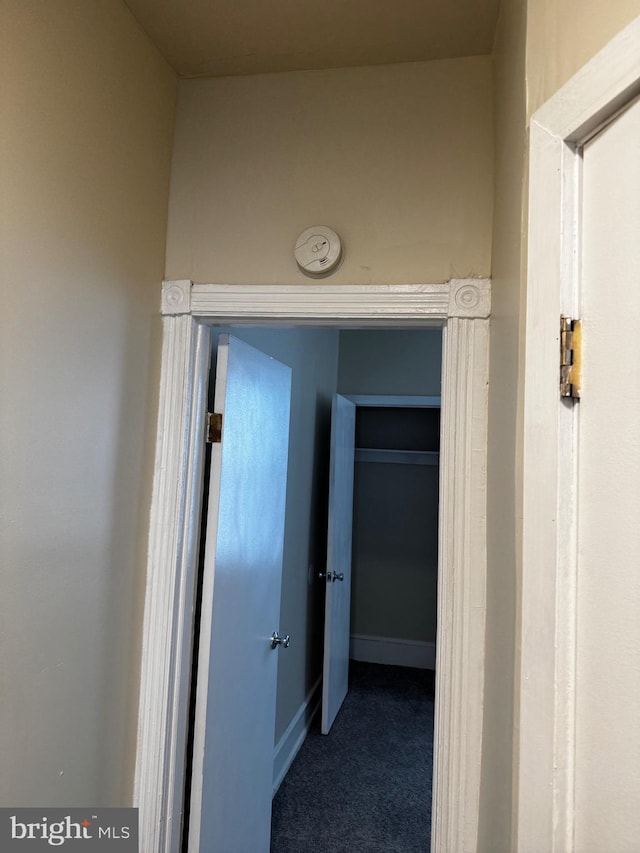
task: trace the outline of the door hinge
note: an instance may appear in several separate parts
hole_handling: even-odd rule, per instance
[[[561,397],[580,399],[581,393],[581,321],[562,315],[560,326],[560,393]]]
[[[222,434],[222,414],[216,413],[207,413],[207,443],[220,443]]]

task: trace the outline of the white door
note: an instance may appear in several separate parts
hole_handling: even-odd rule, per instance
[[[288,448],[291,369],[235,338],[223,335],[218,345],[214,410],[222,414],[222,442],[212,445],[212,453],[203,586],[203,601],[198,662],[196,708],[188,848],[193,853],[269,853],[270,837],[277,660],[282,644],[272,648],[272,634],[279,631],[279,621]]]
[[[350,624],[350,605],[355,439],[355,404],[343,396],[335,395],[332,406],[329,503],[326,580],[323,679],[321,732],[327,735],[348,691]]]
[[[585,146],[583,165],[583,204],[581,317],[583,326],[583,366],[582,397],[579,403],[577,617],[576,662],[575,850],[581,853],[633,853],[640,849],[640,339],[640,104],[638,100]]]

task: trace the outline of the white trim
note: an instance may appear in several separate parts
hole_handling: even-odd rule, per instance
[[[577,405],[558,401],[559,314],[575,315],[578,304],[580,218],[581,146],[626,103],[640,93],[640,17],[620,33],[531,118],[530,149],[528,261],[524,385],[523,508],[519,708],[516,747],[514,850],[573,851],[574,804],[576,585],[576,453]]]
[[[607,122],[624,104],[630,102],[640,91],[640,16],[620,32],[597,54],[585,65],[549,100],[532,117],[540,126],[545,128],[556,138],[565,142],[583,144],[602,124]]]
[[[159,416],[155,474],[152,499],[144,623],[134,804],[140,807],[140,837],[145,839],[140,849],[152,851],[179,849],[192,648],[192,626],[196,567],[200,533],[199,524],[204,455],[203,426],[205,421],[207,386],[210,356],[210,335],[205,327],[193,322],[189,316],[163,320],[162,377],[159,402]]]
[[[441,396],[413,395],[365,395],[355,394],[353,395],[343,395],[357,406],[366,407],[384,408],[389,407],[426,408],[439,408],[441,405]]]
[[[358,634],[351,634],[350,641],[350,657],[357,661],[435,670],[436,660],[436,642],[419,641],[397,638]]]
[[[434,756],[434,791],[432,825],[432,853],[473,853],[477,848],[484,696],[485,619],[486,615],[486,511],[489,320],[471,322],[455,318],[449,320],[443,332],[442,396],[440,466],[437,631]]]
[[[205,399],[209,367],[205,357],[206,322],[377,326],[385,328],[443,326],[442,437],[440,491],[440,528],[435,742],[432,853],[472,853],[477,844],[483,704],[486,555],[486,446],[490,281],[470,279],[445,284],[335,287],[323,285],[252,286],[230,285],[191,285],[183,280],[163,284],[164,343],[161,382],[161,401],[151,522],[144,628],[135,798],[140,810],[140,845],[147,853],[170,853],[178,849],[184,776],[184,750],[189,687],[193,603],[199,527]]]
[[[320,710],[322,677],[319,677],[310,690],[275,747],[274,752],[274,766],[273,795],[275,796],[298,752],[303,744],[316,716]]]
[[[212,318],[225,323],[235,322],[270,321],[283,325],[317,324],[322,323],[333,326],[343,326],[347,323],[354,323],[358,326],[378,326],[383,321],[402,321],[404,326],[439,326],[447,317],[487,318],[490,310],[490,282],[486,279],[461,279],[442,284],[374,285],[361,286],[303,285],[254,285],[194,284],[191,291],[190,310],[201,318]],[[171,282],[172,295],[178,300],[177,282]]]

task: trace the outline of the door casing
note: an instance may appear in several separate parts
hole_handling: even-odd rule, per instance
[[[514,850],[543,850],[555,853],[574,851],[574,785],[577,580],[576,571],[576,528],[578,403],[559,401],[559,326],[561,313],[575,318],[579,303],[580,213],[582,146],[640,93],[640,17],[623,30],[546,103],[531,118],[529,153],[529,209],[524,401],[522,577],[519,617],[520,675],[516,690],[519,708],[514,779]]]
[[[162,283],[163,342],[155,471],[151,511],[141,670],[140,698],[134,803],[140,808],[140,844],[149,853],[170,853],[179,849],[190,681],[194,602],[204,461],[204,438],[210,353],[210,324],[330,325],[336,327],[443,327],[443,341],[440,487],[438,613],[432,821],[432,852],[474,851],[477,845],[483,710],[486,599],[486,478],[490,280],[461,279],[442,284],[343,286],[316,284],[269,286],[194,284],[186,279]]]

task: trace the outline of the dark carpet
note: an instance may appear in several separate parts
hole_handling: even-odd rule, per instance
[[[271,853],[428,853],[430,848],[433,733],[433,672],[424,670],[352,662],[349,693],[329,735],[324,737],[314,728],[308,735],[273,801]]]

